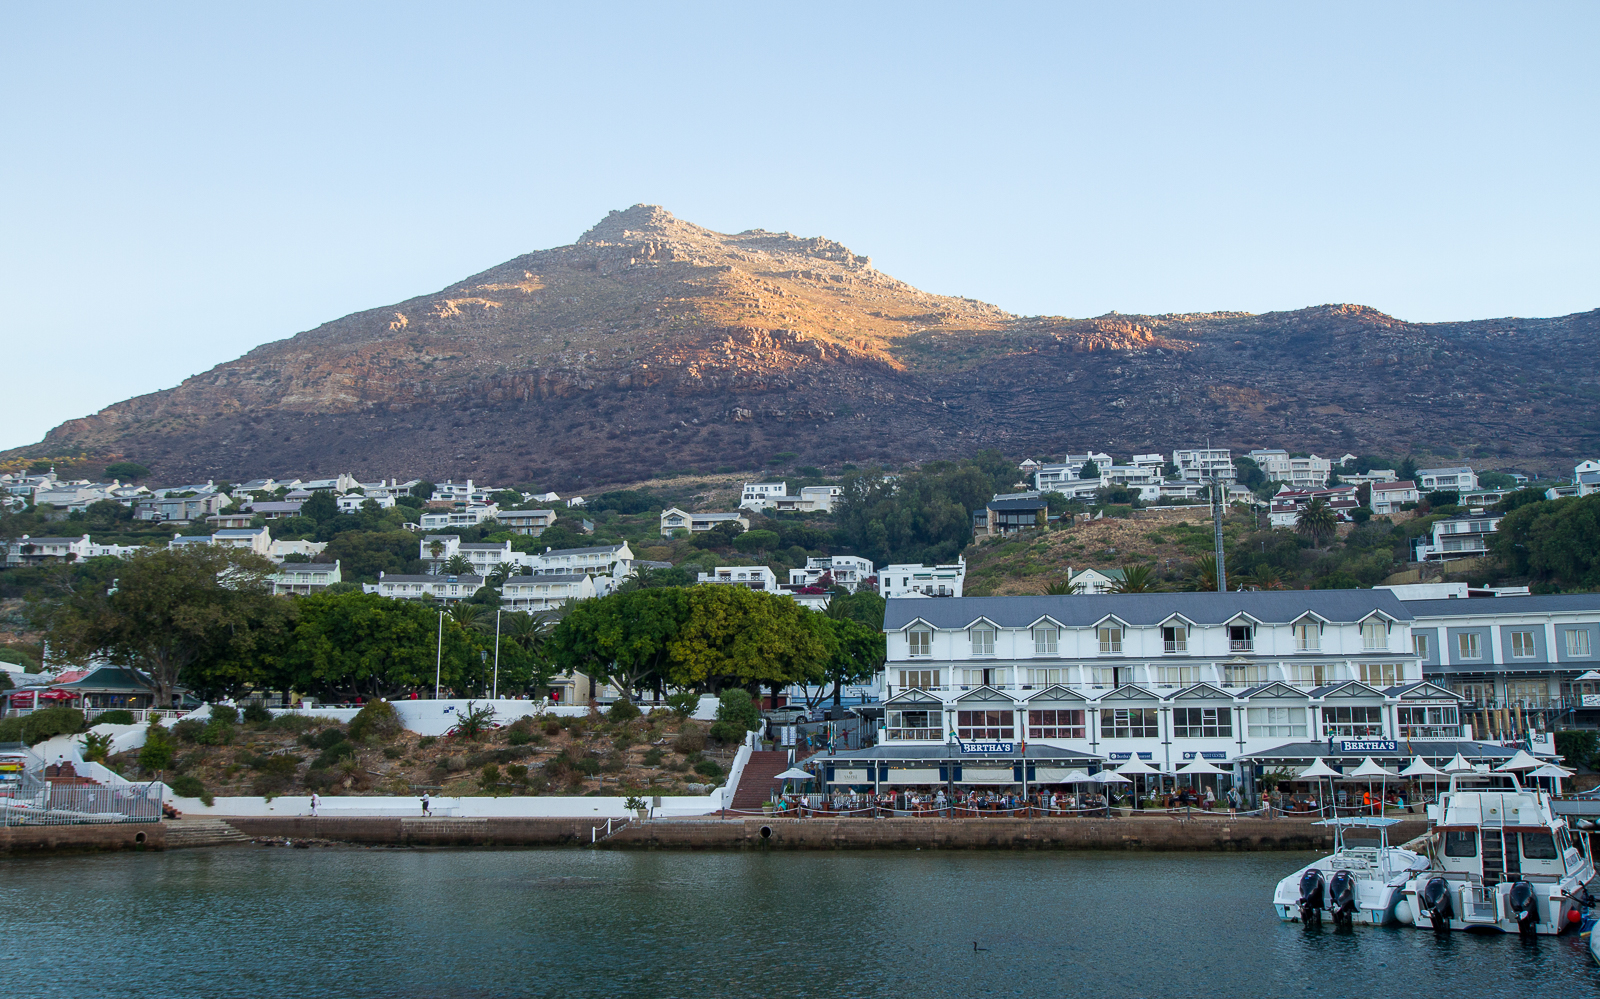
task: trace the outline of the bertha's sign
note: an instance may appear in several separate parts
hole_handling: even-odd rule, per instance
[[[1338,741],[1339,753],[1397,753],[1397,742],[1393,740],[1369,739],[1342,739]]]

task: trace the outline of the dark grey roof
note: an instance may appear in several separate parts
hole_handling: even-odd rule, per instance
[[[1000,511],[1009,510],[1034,510],[1046,508],[1048,504],[1041,498],[1026,498],[1024,499],[1016,499],[994,500],[987,503],[987,509]]]
[[[508,542],[489,543],[487,542],[481,542],[477,543],[462,543],[457,546],[462,550],[487,550],[504,551],[508,550]]]
[[[1493,613],[1501,614],[1565,612],[1595,610],[1600,610],[1600,593],[1581,593],[1446,599],[1412,600],[1402,602],[1415,618]]]
[[[555,574],[513,575],[505,579],[505,585],[523,585],[536,584],[543,585],[555,582],[575,582],[590,578],[587,573],[566,574]]]
[[[1339,739],[1334,739],[1330,750],[1328,741],[1306,741],[1290,743],[1267,749],[1243,754],[1234,758],[1247,760],[1276,759],[1312,759],[1320,757],[1357,763],[1367,755],[1379,759],[1409,758],[1419,756],[1430,759],[1449,759],[1459,753],[1471,762],[1478,758],[1499,760],[1508,759],[1516,753],[1520,747],[1506,747],[1485,743],[1465,741],[1398,740],[1396,752],[1392,754],[1365,752],[1342,753],[1339,748]]]
[[[1289,623],[1311,611],[1334,623],[1354,623],[1378,610],[1401,622],[1413,619],[1408,607],[1388,590],[1343,590],[1262,591],[1217,593],[1203,592],[1050,596],[959,597],[932,599],[894,598],[887,600],[884,629],[899,630],[918,618],[943,629],[963,629],[981,617],[1004,627],[1026,627],[1046,615],[1068,627],[1090,627],[1108,615],[1132,625],[1156,626],[1176,613],[1198,624],[1223,624],[1242,613],[1264,623]]]
[[[461,574],[456,576],[438,575],[386,574],[380,574],[380,582],[420,582],[443,583],[456,582],[463,585],[483,583],[484,577],[471,574]]]
[[[540,554],[540,557],[548,557],[597,553],[609,553],[619,551],[625,543],[593,547],[554,550]]]
[[[944,745],[906,745],[882,744],[864,749],[838,751],[831,754],[819,754],[807,759],[806,763],[819,762],[837,765],[872,761],[891,762],[898,761],[935,763],[946,760],[969,764],[984,762],[1003,764],[1022,756],[1031,761],[1055,760],[1096,761],[1103,757],[1080,750],[1032,743],[1025,746],[1025,753],[1000,756],[960,753],[954,744]]]

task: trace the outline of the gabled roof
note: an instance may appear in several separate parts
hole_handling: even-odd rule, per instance
[[[988,686],[982,686],[963,694],[954,700],[959,703],[984,702],[1002,702],[1012,706],[1015,702],[1013,697]]]
[[[1323,699],[1340,698],[1383,697],[1383,691],[1357,680],[1348,680],[1315,688],[1310,691],[1310,697]]]
[[[1112,700],[1162,700],[1161,695],[1155,692],[1135,684],[1124,684],[1096,699],[1101,702]]]
[[[1087,702],[1088,698],[1081,694],[1060,685],[1052,685],[1042,690],[1035,692],[1026,698],[1026,703],[1030,705],[1058,701]]]
[[[1290,697],[1303,700],[1308,700],[1310,695],[1306,692],[1290,686],[1280,681],[1273,681],[1269,683],[1246,689],[1239,696],[1252,699],[1258,697]]]
[[[1466,699],[1454,692],[1427,681],[1421,681],[1413,683],[1395,686],[1383,690],[1384,695],[1388,697],[1396,697],[1402,700],[1426,698],[1432,699],[1447,698],[1462,701]]]
[[[1086,595],[1045,595],[941,598],[933,600],[895,597],[887,601],[884,630],[898,630],[911,618],[920,617],[939,629],[962,629],[980,615],[1007,628],[1024,628],[1046,614],[1067,627],[1089,627],[1110,614],[1134,626],[1155,626],[1177,612],[1196,624],[1222,624],[1245,613],[1260,623],[1287,623],[1311,609],[1332,622],[1356,622],[1376,608],[1403,622],[1411,620],[1413,603],[1403,603],[1391,590],[1319,590],[1200,592]],[[1463,601],[1436,601],[1453,605],[1451,612],[1464,614]],[[1600,608],[1600,593],[1579,596]],[[1496,599],[1526,601],[1553,598],[1519,597]]]
[[[1234,694],[1207,682],[1200,682],[1185,688],[1171,695],[1169,699],[1178,700],[1224,698],[1230,700],[1234,699]]]
[[[920,688],[908,688],[882,702],[887,706],[928,705],[943,708],[943,701],[936,696]]]

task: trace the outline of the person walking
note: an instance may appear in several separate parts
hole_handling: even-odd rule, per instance
[[[421,797],[422,816],[431,816],[431,800],[428,792],[424,791]]]
[[[312,817],[316,817],[318,813],[318,809],[320,804],[320,797],[314,790],[310,796],[310,813]]]

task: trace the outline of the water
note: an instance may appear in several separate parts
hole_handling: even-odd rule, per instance
[[[1598,975],[1576,933],[1525,943],[1514,936],[1436,935],[1414,929],[1312,930],[1278,922],[1267,903],[1274,883],[1310,858],[1300,854],[892,853],[645,853],[574,850],[463,852],[399,850],[229,848],[166,853],[0,861],[0,991],[15,996],[391,997],[614,996],[764,997],[1167,996],[1376,996],[1412,991],[1445,996],[1589,994]]]

